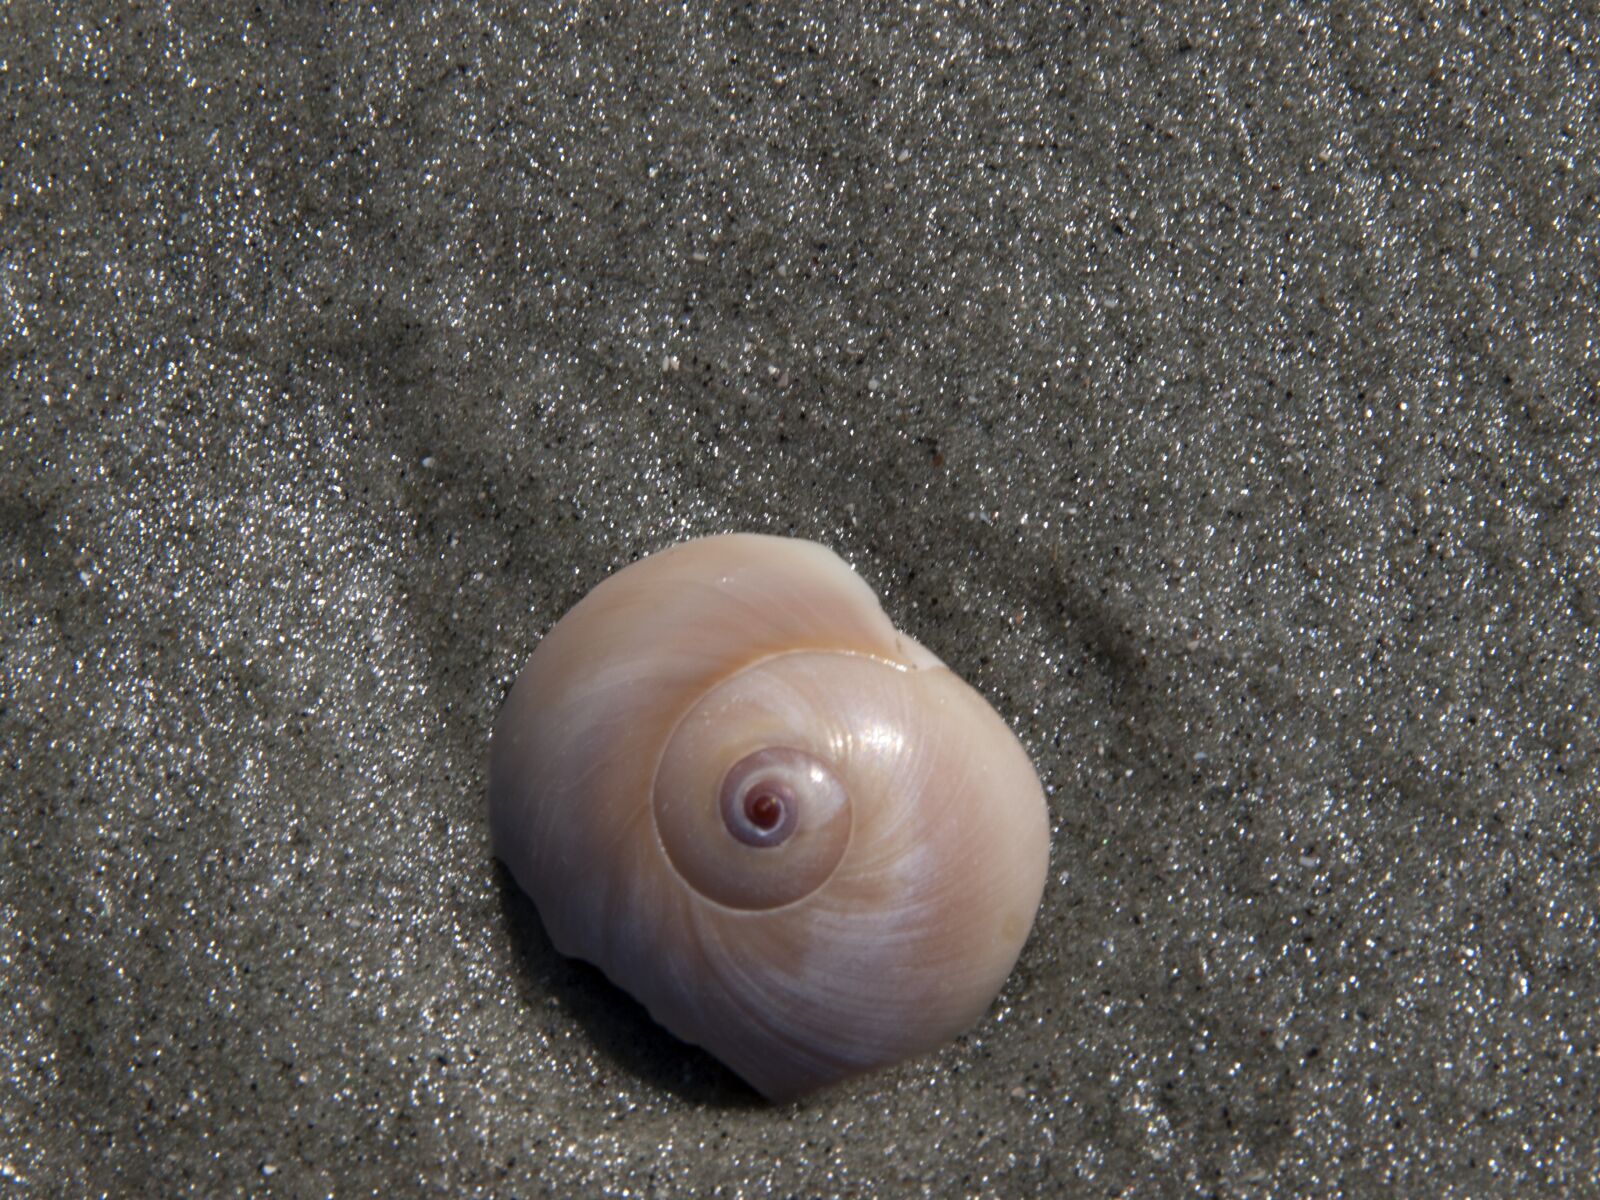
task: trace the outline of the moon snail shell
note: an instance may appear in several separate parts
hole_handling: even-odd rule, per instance
[[[930,652],[894,628],[869,587],[829,550],[807,541],[738,533],[688,541],[634,563],[600,583],[549,631],[514,685],[493,733],[490,798],[494,850],[535,903],[556,950],[594,963],[680,1039],[703,1046],[769,1098],[780,1100],[934,1049],[978,1021],[1013,968],[1041,900],[1050,834],[1043,792],[1023,747],[995,710]]]

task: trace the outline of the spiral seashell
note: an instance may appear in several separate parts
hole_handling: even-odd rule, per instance
[[[684,543],[637,562],[600,583],[547,633],[512,689],[493,734],[490,798],[494,850],[535,903],[556,949],[594,963],[678,1037],[706,1048],[768,1097],[780,1100],[933,1049],[973,1024],[987,1009],[1016,960],[1040,902],[1048,856],[1048,818],[1039,782],[1019,741],[981,696],[887,619],[870,588],[829,550],[810,542],[756,535],[722,535]]]

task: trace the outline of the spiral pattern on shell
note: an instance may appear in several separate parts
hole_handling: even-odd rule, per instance
[[[680,1038],[704,1046],[768,1096],[781,1099],[936,1047],[980,1018],[1014,964],[1040,901],[1048,854],[1048,821],[1039,782],[1020,743],[980,695],[889,622],[871,591],[836,555],[814,543],[755,535],[724,535],[677,545],[605,579],[549,631],[515,685],[495,729],[491,768],[491,819],[495,850],[535,902],[556,949],[595,963]]]

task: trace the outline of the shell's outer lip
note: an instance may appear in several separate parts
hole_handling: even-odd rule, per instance
[[[853,841],[855,824],[854,797],[849,795],[851,828],[845,851],[826,876],[810,891],[784,904],[758,909],[745,909],[731,906],[705,895],[683,876],[667,848],[661,834],[654,798],[661,765],[667,751],[683,722],[701,698],[697,695],[685,705],[662,740],[651,771],[645,805],[649,813],[652,833],[661,858],[695,901],[726,913],[752,917],[785,912],[826,888],[849,855],[849,845]],[[707,687],[706,692],[739,674],[782,659],[803,656],[847,656],[879,664],[909,674],[930,670],[950,671],[941,661],[936,668],[896,662],[878,655],[858,651],[820,648],[781,651],[751,659],[736,670],[715,680]],[[827,764],[832,770],[836,764]]]

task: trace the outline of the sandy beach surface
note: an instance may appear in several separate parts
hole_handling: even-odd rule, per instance
[[[1391,2],[1365,4],[459,5],[11,4],[0,11],[0,1166],[0,1196],[852,1196],[1023,1197],[1584,1196],[1600,1187],[1600,30],[1583,5],[1534,4],[1515,13]],[[712,1058],[669,1037],[591,967],[560,958],[488,847],[485,756],[495,712],[543,631],[608,572],[681,538],[730,529],[796,534],[834,547],[878,590],[891,617],[985,693],[1029,748],[1052,807],[1052,868],[1034,935],[987,1019],[943,1051],[785,1107],[767,1106]]]

